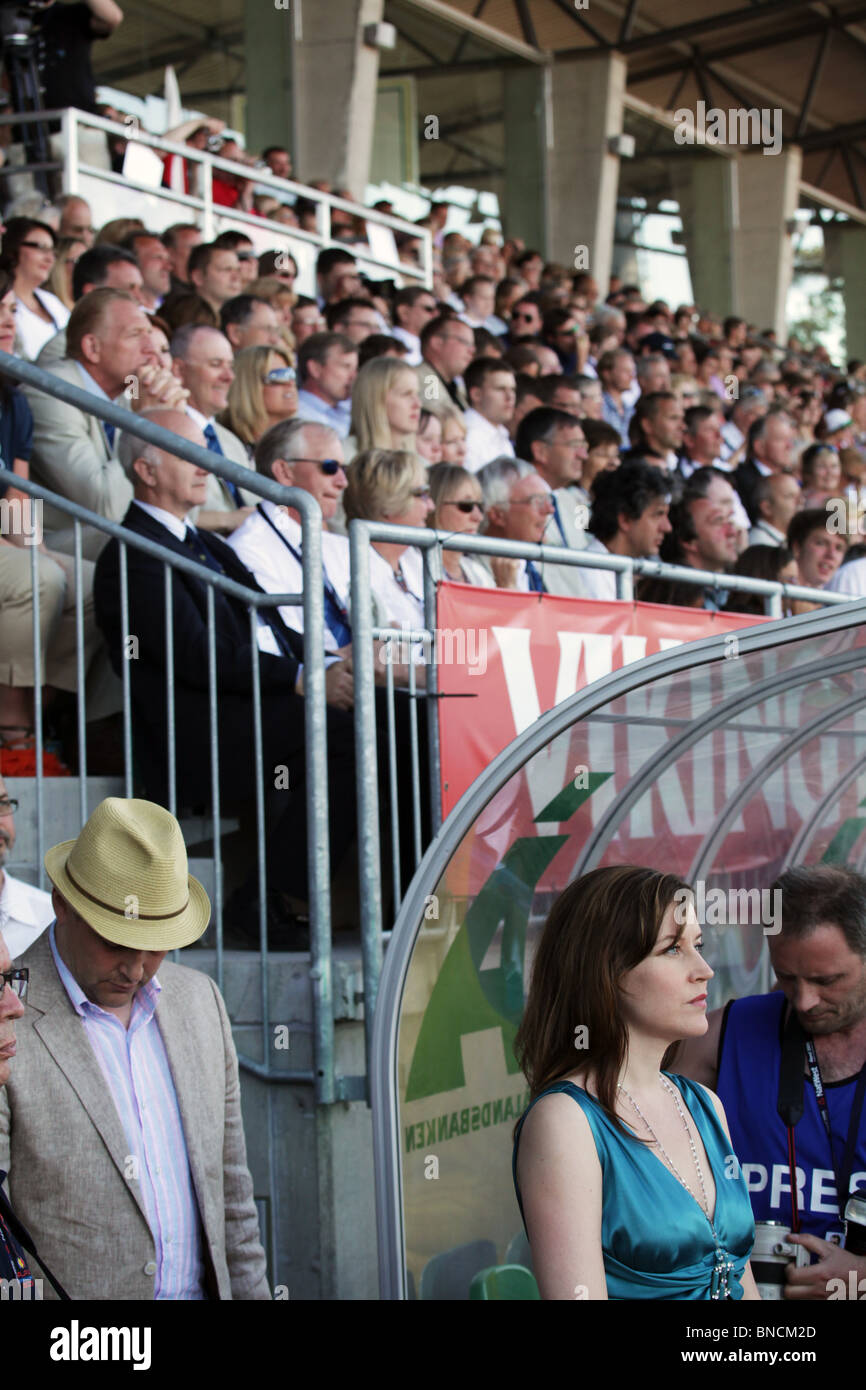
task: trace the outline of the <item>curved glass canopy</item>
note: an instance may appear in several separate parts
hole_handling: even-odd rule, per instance
[[[615,671],[551,710],[503,752],[462,798],[426,854],[404,901],[385,960],[374,1031],[373,1093],[382,1294],[387,1297],[467,1297],[466,1270],[503,1262],[518,1248],[521,1225],[510,1178],[511,1130],[526,1101],[525,1083],[512,1052],[537,934],[553,899],[574,878],[598,865],[637,863],[677,873],[694,885],[710,966],[710,1006],[771,987],[766,938],[777,927],[768,888],[789,864],[828,861],[864,868],[866,845],[866,600],[690,644]]]

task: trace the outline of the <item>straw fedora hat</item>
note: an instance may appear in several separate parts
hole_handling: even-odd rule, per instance
[[[178,821],[164,808],[145,800],[108,797],[97,806],[75,839],[60,843],[48,851],[43,860],[50,879],[70,905],[104,940],[132,949],[160,952],[185,947],[199,938],[207,928],[211,911],[209,897],[200,883],[188,873],[186,848]]]

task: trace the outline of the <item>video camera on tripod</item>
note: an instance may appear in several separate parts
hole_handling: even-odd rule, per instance
[[[34,17],[51,6],[55,0],[0,0],[0,55],[8,83],[8,94],[3,95],[14,113],[27,114],[44,110],[40,72],[38,36],[34,31]],[[13,136],[23,144],[26,162],[30,164],[46,164],[50,157],[47,130],[43,122],[33,121],[16,128]],[[35,171],[37,185],[47,192],[45,171]]]

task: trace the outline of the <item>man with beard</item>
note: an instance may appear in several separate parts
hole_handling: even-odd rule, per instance
[[[54,915],[49,894],[9,874],[5,868],[8,858],[15,846],[16,833],[14,815],[18,802],[9,798],[2,776],[0,779],[0,939],[4,940],[12,959],[19,957],[53,920]]]
[[[733,1151],[746,1178],[756,1222],[779,1222],[785,1239],[803,1245],[818,1260],[803,1268],[786,1267],[785,1298],[826,1300],[853,1271],[858,1282],[866,1273],[866,1258],[840,1249],[848,1194],[866,1190],[866,1126],[863,1122],[863,1102],[866,1089],[866,878],[842,866],[824,864],[789,869],[772,885],[773,924],[764,928],[778,986],[772,993],[743,998],[709,1014],[707,1034],[684,1044],[675,1069],[718,1091],[728,1117]],[[792,1192],[791,1167],[798,1176]]]

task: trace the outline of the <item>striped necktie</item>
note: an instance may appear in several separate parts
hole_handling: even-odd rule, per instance
[[[531,592],[541,593],[546,592],[541,575],[533,561],[526,561],[526,572]]]
[[[213,422],[209,422],[203,432],[207,445],[208,451],[224,458],[224,452],[220,445]],[[242,505],[239,491],[236,485],[225,477],[220,480],[229,493],[238,508]]]

